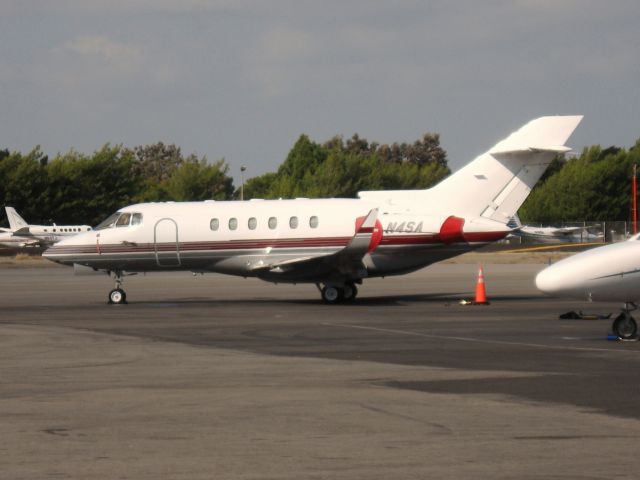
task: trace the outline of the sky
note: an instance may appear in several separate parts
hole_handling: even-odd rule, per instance
[[[196,153],[211,160],[225,159],[238,185],[241,165],[247,166],[246,178],[275,170],[302,133],[321,143],[338,134],[348,138],[355,133],[378,143],[413,142],[427,132],[438,133],[452,169],[456,170],[528,121],[541,115],[582,114],[586,117],[568,144],[578,149],[591,144],[630,146],[640,137],[640,3],[636,0],[488,0],[480,1],[372,0],[254,0],[1,0],[0,5],[0,148],[28,152],[37,144],[50,156],[73,149],[90,154],[107,143],[132,146],[161,142],[178,144],[185,154]]]

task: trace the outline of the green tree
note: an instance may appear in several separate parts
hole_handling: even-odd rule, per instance
[[[43,194],[47,184],[47,176],[45,168],[47,157],[41,152],[39,145],[26,155],[16,152],[10,153],[4,150],[0,156],[0,199],[3,205],[12,206],[28,220],[35,223],[42,220],[48,208],[47,199]]]
[[[428,133],[420,140],[412,144],[379,145],[375,143],[370,143],[356,134],[344,143],[342,137],[336,136],[321,145],[311,141],[305,134],[300,137],[277,172],[249,179],[245,186],[245,198],[342,197],[353,197],[361,190],[425,188],[436,183],[450,172],[446,165],[446,153],[439,147],[439,136]]]
[[[522,222],[551,223],[561,221],[582,221],[586,220],[601,221],[629,220],[632,166],[640,162],[640,149],[634,148],[628,150],[612,147],[603,150],[600,146],[593,146],[584,149],[580,156],[569,160],[536,187],[519,211]]]
[[[272,172],[273,173],[267,173],[261,176],[251,178],[244,182],[244,199],[257,198],[264,199],[275,198],[271,196],[271,186],[277,181],[278,175]],[[239,198],[239,190],[234,197]]]
[[[133,159],[131,152],[119,146],[106,145],[89,156],[72,151],[54,158],[47,166],[49,183],[46,193],[49,200],[51,219],[59,223],[88,223],[94,225],[100,222],[105,216],[122,207],[132,203],[142,184],[142,178],[132,173]]]
[[[210,199],[221,200],[229,200],[233,193],[233,181],[228,175],[228,165],[222,160],[210,165],[205,158],[200,160],[189,159],[181,164],[171,175],[168,179],[165,187],[167,195],[172,199],[178,201],[194,201]]]

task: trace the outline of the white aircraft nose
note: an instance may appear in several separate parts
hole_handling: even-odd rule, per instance
[[[562,270],[562,267],[558,268],[558,266],[554,265],[546,268],[539,273],[538,274],[535,279],[536,287],[545,294],[554,295],[559,294],[565,290],[567,286]]]
[[[583,297],[586,293],[585,272],[570,259],[565,259],[541,271],[536,277],[535,282],[538,289],[544,293],[553,296]]]

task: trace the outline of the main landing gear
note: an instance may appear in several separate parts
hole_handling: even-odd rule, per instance
[[[614,334],[618,336],[620,339],[627,340],[636,338],[638,328],[635,319],[631,316],[630,311],[637,309],[637,306],[633,303],[626,303],[620,314],[614,321],[612,327]]]
[[[347,282],[343,285],[325,284],[322,288],[318,285],[323,302],[327,304],[335,304],[354,300],[358,294],[358,290],[354,282]]]
[[[114,271],[113,273],[115,280],[115,288],[109,292],[108,304],[126,304],[126,295],[125,291],[121,288],[123,281],[123,275],[122,271]]]

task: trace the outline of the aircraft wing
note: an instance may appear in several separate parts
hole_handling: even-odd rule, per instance
[[[559,235],[570,235],[584,229],[583,227],[567,227],[563,228],[559,228],[553,233],[555,233]]]
[[[24,226],[26,227],[21,227],[15,230],[13,230],[13,234],[19,236],[28,236],[32,235],[30,231],[29,226]]]
[[[38,247],[42,246],[40,241],[36,239],[32,239],[24,238],[16,239],[14,236],[9,239],[4,237],[0,239],[0,246],[12,248]]]
[[[306,256],[269,263],[256,265],[252,271],[276,274],[286,274],[303,277],[308,275],[327,276],[333,274],[346,275],[356,277],[361,277],[364,269],[362,262],[363,257],[370,251],[375,232],[378,211],[377,207],[370,211],[359,226],[356,232],[346,247],[337,252],[310,256]]]

